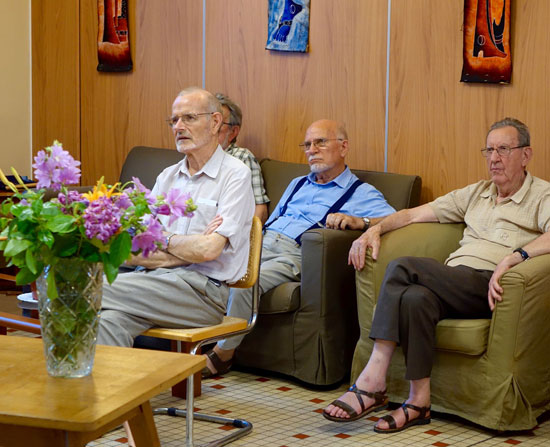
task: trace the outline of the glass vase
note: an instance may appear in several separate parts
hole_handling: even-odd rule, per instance
[[[103,264],[88,262],[78,258],[59,258],[55,264],[46,267],[44,271],[36,281],[38,300],[38,306],[47,371],[52,377],[81,377],[89,375],[92,371],[101,304],[103,276]],[[48,275],[54,275],[57,298],[54,293],[48,294]]]

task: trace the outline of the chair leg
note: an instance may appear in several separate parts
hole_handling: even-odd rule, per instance
[[[193,447],[193,425],[194,419],[207,422],[212,422],[221,424],[230,425],[238,429],[238,430],[227,435],[217,440],[201,445],[207,447],[220,447],[243,437],[252,431],[253,425],[249,421],[238,419],[234,419],[218,416],[204,414],[193,411],[194,401],[193,393],[191,391],[193,388],[193,376],[188,379],[187,387],[188,397],[186,404],[186,410],[169,407],[158,408],[153,410],[153,414],[160,414],[178,417],[186,417],[186,447]]]
[[[172,388],[172,396],[184,399],[186,399],[188,387],[187,386],[188,378],[176,384]],[[191,353],[191,350],[194,348],[195,344],[186,342],[172,341],[171,346],[172,351],[176,352]],[[198,398],[201,394],[201,379],[202,381],[201,371],[194,374],[194,396]],[[198,351],[200,354],[200,349]]]

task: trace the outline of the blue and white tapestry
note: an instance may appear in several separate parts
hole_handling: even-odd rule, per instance
[[[268,36],[266,49],[272,50],[298,52],[308,52],[309,30],[309,6],[310,0],[268,0]]]

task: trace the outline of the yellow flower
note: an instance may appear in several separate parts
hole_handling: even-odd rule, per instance
[[[107,190],[107,186],[103,182],[103,176],[97,184],[90,193],[85,193],[81,195],[91,202],[95,201],[104,196],[109,198],[112,196],[120,195],[121,193],[115,191],[119,183],[117,183]]]

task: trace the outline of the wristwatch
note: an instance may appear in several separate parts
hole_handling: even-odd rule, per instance
[[[171,234],[165,237],[165,248],[167,252],[169,247],[170,241],[173,236],[175,236],[175,233],[171,233]]]
[[[367,217],[362,217],[361,219],[363,220],[364,224],[363,232],[364,231],[365,231],[369,228],[370,224],[370,219]]]
[[[516,252],[520,254],[523,260],[524,261],[530,258],[527,252],[522,248],[515,248],[517,249],[513,250],[513,253],[517,253]]]

